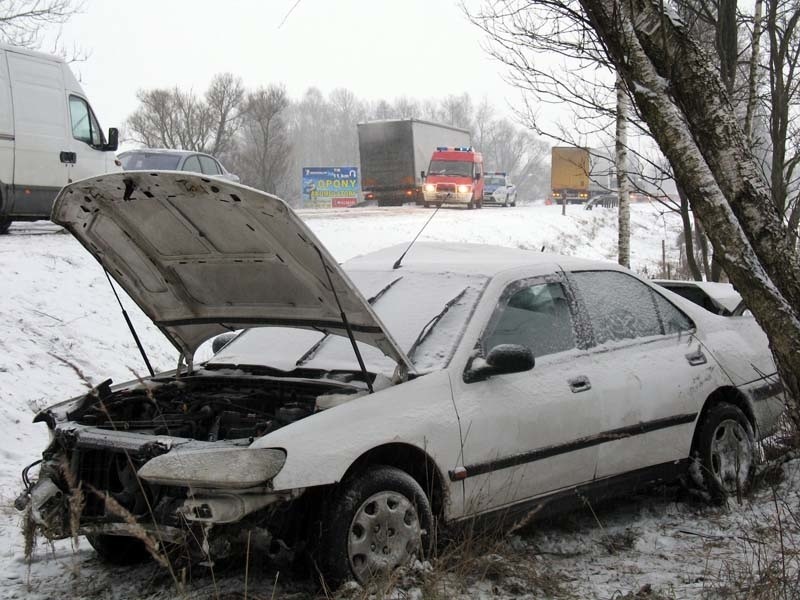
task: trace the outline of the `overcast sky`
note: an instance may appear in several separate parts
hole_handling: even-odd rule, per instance
[[[132,2],[87,0],[83,14],[76,15],[62,30],[63,43],[79,45],[90,52],[89,60],[74,66],[104,128],[120,126],[137,105],[137,89],[179,85],[203,93],[213,75],[227,70],[241,76],[248,89],[275,82],[285,83],[291,98],[299,98],[309,86],[316,86],[325,94],[338,87],[350,88],[359,98],[392,100],[401,95],[422,99],[469,92],[477,103],[485,94],[499,110],[510,113],[507,105],[519,103],[519,92],[502,80],[506,70],[481,49],[482,33],[467,20],[455,0],[404,0],[400,3],[377,0],[301,0],[283,25],[279,26],[297,0],[139,0]]]

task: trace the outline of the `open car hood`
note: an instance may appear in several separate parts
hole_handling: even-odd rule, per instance
[[[313,233],[280,198],[234,183],[181,172],[141,172],[104,175],[72,183],[58,193],[51,219],[71,232],[190,361],[198,347],[209,338],[230,330],[259,325],[272,325],[309,328],[346,336],[336,296],[357,340],[375,347],[410,371],[413,366],[358,290]]]

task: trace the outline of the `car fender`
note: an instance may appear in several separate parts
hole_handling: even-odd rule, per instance
[[[286,452],[286,461],[281,471],[272,481],[273,490],[280,491],[339,483],[354,462],[368,451],[388,443],[401,443],[413,446],[427,453],[437,464],[442,472],[456,465],[462,447],[455,410],[452,400],[450,381],[446,371],[437,371],[432,373],[375,393],[357,398],[342,405],[319,412],[260,438],[252,444],[251,448],[283,448]]]

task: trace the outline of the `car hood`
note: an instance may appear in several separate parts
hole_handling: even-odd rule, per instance
[[[89,178],[64,187],[55,202],[51,219],[71,232],[189,360],[202,342],[223,332],[258,325],[274,325],[309,328],[338,335],[348,335],[340,314],[344,313],[356,339],[377,348],[404,368],[411,369],[410,362],[358,290],[323,245],[287,204],[277,197],[227,181],[180,172],[128,172]]]

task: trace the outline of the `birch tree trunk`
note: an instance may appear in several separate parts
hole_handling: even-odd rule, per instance
[[[616,68],[632,91],[640,113],[661,149],[672,165],[677,180],[690,200],[695,215],[701,222],[714,248],[715,255],[769,337],[783,380],[793,397],[790,407],[793,418],[800,425],[800,411],[794,399],[800,398],[800,265],[793,245],[787,242],[786,230],[773,206],[769,191],[749,147],[749,143],[737,121],[726,91],[708,56],[692,39],[677,17],[664,11],[664,5],[658,0],[579,0]]]
[[[630,210],[629,206],[630,190],[628,171],[627,148],[627,125],[628,115],[627,96],[623,79],[618,75],[616,85],[617,98],[615,159],[618,189],[618,264],[630,269]]]
[[[752,140],[752,127],[757,99],[758,67],[760,56],[760,40],[762,27],[763,5],[763,0],[756,0],[755,5],[753,34],[752,38],[748,80],[748,93],[744,132],[747,137]]]

